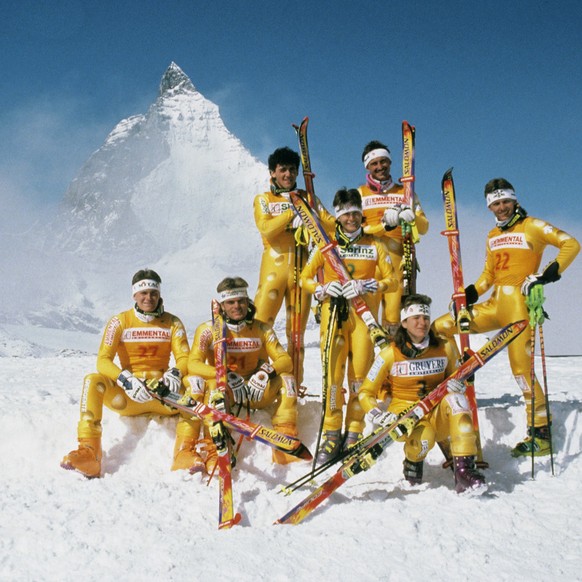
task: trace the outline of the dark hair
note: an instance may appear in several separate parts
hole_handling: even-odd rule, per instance
[[[402,309],[404,309],[411,305],[416,304],[430,306],[433,300],[429,296],[422,294],[411,294],[402,298]]]
[[[248,288],[248,283],[242,278],[237,276],[235,277],[227,277],[220,282],[217,287],[217,292],[221,292],[225,290],[235,289],[240,288]]]
[[[336,192],[333,201],[333,207],[344,206],[348,204],[352,204],[359,207],[361,210],[362,206],[362,201],[360,193],[357,189],[350,189],[342,188]]]
[[[132,278],[132,285],[138,282],[146,279],[150,279],[155,281],[161,284],[162,281],[161,278],[154,270],[146,268],[147,269],[142,269],[135,273]]]
[[[487,182],[484,189],[484,195],[485,197],[490,193],[498,189],[508,189],[515,190],[513,186],[510,182],[503,178],[494,178]]]
[[[415,357],[419,353],[412,344],[407,331],[401,323],[398,328],[394,336],[394,343],[406,357]],[[411,294],[402,298],[402,308],[404,309],[413,304],[419,304],[428,306],[432,303],[432,299],[428,296],[423,294]],[[429,345],[434,346],[438,345],[439,341],[432,328],[429,329]]]
[[[389,149],[386,145],[379,141],[375,140],[368,142],[364,148],[361,158],[363,162],[366,155],[371,151],[375,149],[385,149],[390,153]]]
[[[288,147],[283,147],[275,150],[268,158],[268,165],[269,171],[274,171],[278,165],[291,165],[298,169],[300,164],[300,157],[298,153]]]

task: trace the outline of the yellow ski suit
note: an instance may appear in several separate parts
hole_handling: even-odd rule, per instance
[[[404,196],[404,187],[400,184],[393,184],[388,190],[381,192],[375,192],[366,184],[358,188],[362,198],[362,206],[365,219],[364,231],[381,238],[386,244],[395,271],[398,275],[400,284],[396,292],[384,295],[382,299],[382,325],[390,330],[400,322],[400,316],[402,285],[402,278],[401,263],[403,255],[402,230],[400,226],[386,232],[381,220],[385,210],[397,204],[403,204]],[[420,205],[418,198],[415,193],[414,202],[415,222],[420,235],[427,234],[429,222]]]
[[[412,357],[408,357],[393,343],[378,354],[360,389],[359,400],[365,413],[378,406],[376,394],[386,380],[390,381],[392,398],[387,409],[397,415],[426,395],[447,377],[455,371],[459,356],[456,345],[439,340],[437,345],[428,347]],[[472,456],[477,454],[476,436],[474,432],[469,404],[464,394],[452,393],[446,395],[432,411],[418,422],[410,436],[403,437],[405,456],[410,461],[417,462],[424,459],[437,442],[450,439],[452,456]]]
[[[341,430],[343,422],[344,391],[343,386],[347,366],[349,366],[349,392],[345,423],[346,432],[361,433],[364,427],[363,412],[359,404],[357,396],[359,387],[373,360],[374,350],[367,326],[350,305],[347,320],[338,325],[332,341],[329,357],[330,377],[325,405],[324,430]],[[398,282],[392,266],[388,252],[382,241],[373,236],[364,234],[357,242],[345,248],[337,247],[344,262],[353,279],[363,279],[378,278],[379,287],[377,293],[366,293],[363,297],[373,315],[377,317],[382,294],[388,292],[394,293],[398,287]],[[337,275],[325,260],[319,248],[313,253],[301,275],[301,286],[310,293],[314,292],[318,284],[315,275],[323,267],[324,284],[338,279]],[[330,328],[331,300],[326,296],[322,303],[320,333],[320,343],[323,357],[326,335]]]
[[[506,230],[496,227],[489,232],[486,247],[486,259],[484,269],[474,286],[480,297],[493,286],[493,293],[489,299],[472,307],[472,317],[470,331],[474,333],[485,333],[502,327],[514,321],[529,318],[524,296],[521,292],[521,286],[527,276],[539,270],[544,250],[548,244],[559,249],[556,259],[559,264],[559,274],[563,273],[579,252],[580,245],[573,237],[542,220],[531,217],[527,217]],[[512,372],[524,395],[528,425],[531,421],[531,341],[530,334],[523,333],[507,347]],[[535,379],[535,396],[534,427],[544,426],[548,424],[544,394],[537,379]],[[436,319],[433,326],[437,334],[452,342],[457,329],[455,322],[449,313]]]
[[[163,415],[172,415],[177,413],[156,400],[139,403],[130,399],[116,381],[122,370],[127,370],[140,379],[161,378],[164,372],[168,370],[171,354],[183,377],[186,375],[189,349],[187,335],[180,319],[170,313],[166,312],[150,321],[143,321],[133,308],[111,318],[105,329],[97,357],[97,373],[88,374],[84,380],[80,406],[80,420],[78,424],[78,438],[101,437],[103,405],[123,416],[133,416],[148,413]],[[119,366],[114,362],[117,355]]]
[[[256,309],[255,318],[272,326],[284,300],[286,308],[286,331],[288,351],[294,361],[294,347],[292,339],[292,316],[295,310],[294,289],[298,278],[306,262],[307,247],[303,245],[298,246],[295,238],[296,230],[291,227],[295,214],[288,192],[278,194],[272,191],[268,191],[256,196],[254,202],[254,216],[257,227],[261,235],[264,248],[261,261],[258,287],[254,302]],[[311,296],[304,289],[301,293],[301,345],[303,345],[303,336],[309,315]],[[325,209],[320,201],[316,198],[316,210],[326,229],[333,230],[336,221]],[[301,386],[303,381],[303,348],[299,356],[299,369],[293,371],[298,385]]]
[[[289,355],[280,344],[272,327],[255,319],[251,324],[241,324],[236,331],[233,326],[227,326],[227,366],[228,370],[238,373],[247,381],[260,367],[263,363],[269,363],[273,366],[276,376],[270,380],[261,400],[250,404],[253,409],[263,409],[276,402],[272,418],[273,425],[287,425],[296,426],[297,418],[297,398],[295,380],[292,374],[292,363]],[[208,321],[197,327],[188,360],[188,382],[192,386],[191,377],[198,377],[203,379],[206,385],[204,394],[190,394],[196,399],[204,399],[207,403],[211,392],[216,389],[216,376],[212,330],[212,322]],[[200,422],[182,418],[178,424],[178,433],[198,437]]]

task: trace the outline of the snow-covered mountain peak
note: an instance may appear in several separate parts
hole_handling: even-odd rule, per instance
[[[180,92],[192,92],[197,91],[190,79],[175,62],[171,62],[161,79],[159,91],[159,96],[168,96]]]
[[[56,239],[50,246],[69,257],[76,289],[74,303],[90,320],[92,316],[102,317],[119,304],[118,298],[126,295],[110,289],[112,277],[122,277],[124,281],[143,266],[159,267],[161,276],[171,273],[187,289],[196,289],[196,295],[211,297],[219,280],[226,275],[239,274],[252,283],[259,266],[260,238],[253,221],[253,197],[268,186],[268,171],[224,125],[217,106],[197,91],[188,76],[172,62],[161,78],[160,93],[145,114],[137,114],[120,121],[109,134],[101,147],[91,155],[67,190],[55,225]],[[190,296],[184,300],[192,311],[192,301]],[[79,330],[79,322],[70,321],[70,325]],[[208,312],[206,300],[202,311]],[[100,310],[92,313],[92,306]],[[59,313],[59,326],[63,324]]]

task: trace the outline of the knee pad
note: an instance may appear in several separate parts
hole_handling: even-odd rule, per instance
[[[184,380],[185,385],[187,394],[193,399],[197,401],[203,401],[204,395],[206,388],[206,382],[203,377],[197,376],[187,376]]]
[[[470,412],[470,408],[468,400],[465,394],[453,393],[448,393],[444,399],[448,405],[453,415]]]
[[[296,381],[294,376],[290,374],[281,374],[282,383],[281,387],[281,391],[282,395],[288,398],[296,398],[297,396]]]

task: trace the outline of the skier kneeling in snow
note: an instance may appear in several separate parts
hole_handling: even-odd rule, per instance
[[[177,413],[150,396],[144,382],[153,378],[159,379],[173,392],[178,393],[181,389],[181,376],[186,374],[189,349],[186,332],[180,319],[164,310],[163,301],[160,295],[161,278],[154,270],[146,269],[137,272],[132,279],[132,290],[135,303],[134,307],[111,318],[105,329],[97,358],[97,373],[88,374],[84,379],[78,428],[79,447],[65,456],[60,464],[63,468],[77,471],[89,478],[100,477],[102,452],[101,442],[103,405],[123,416],[135,416],[143,414],[172,415]],[[176,367],[169,369],[170,355],[173,355]],[[119,367],[114,361],[117,355]]]
[[[248,296],[248,283],[240,277],[227,277],[217,287],[218,297],[227,327],[227,377],[231,399],[230,406],[247,404],[253,409],[262,409],[276,403],[272,418],[273,428],[284,434],[297,437],[297,400],[295,379],[292,374],[292,359],[279,342],[272,328],[268,325],[255,319],[255,308]],[[214,364],[214,348],[211,320],[197,326],[188,362],[188,375],[185,381],[188,396],[195,400],[212,404],[211,400],[216,388],[216,370]],[[201,458],[196,449],[200,428],[200,422],[183,416],[178,422],[176,447],[183,443],[182,448],[175,460],[175,468],[188,470],[193,473],[204,469]],[[203,442],[207,451],[205,463],[206,471],[211,475],[217,462],[216,446],[207,435]],[[299,459],[278,451],[273,451],[273,462],[285,464]]]
[[[401,322],[392,344],[379,353],[368,373],[359,391],[359,399],[368,421],[377,426],[389,426],[397,420],[398,416],[431,391],[441,382],[455,371],[460,356],[455,344],[438,339],[430,328],[430,298],[425,295],[418,294],[405,297],[401,314]],[[403,419],[402,423],[406,428],[407,434],[401,437],[404,441],[404,477],[410,484],[418,484],[422,482],[424,459],[437,442],[449,439],[454,462],[454,473],[457,493],[485,486],[485,478],[475,469],[475,458],[477,454],[477,443],[468,402],[464,394],[465,386],[463,382],[451,378],[447,386],[449,392],[435,408],[415,425],[411,419]],[[387,411],[382,411],[375,397],[386,378],[390,381],[392,398],[389,402]]]

